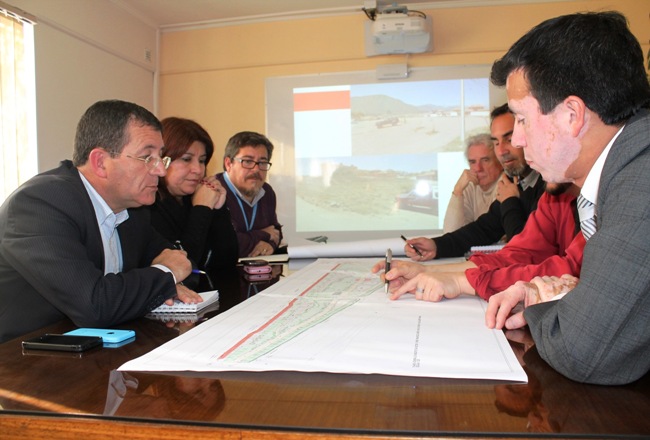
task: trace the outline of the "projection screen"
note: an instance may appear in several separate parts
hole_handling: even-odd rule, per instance
[[[506,102],[505,92],[489,83],[489,65],[411,69],[408,79],[396,81],[378,80],[374,71],[268,78],[266,82],[266,100],[267,134],[275,146],[268,178],[278,197],[278,214],[287,244],[325,237],[330,241],[346,241],[439,234],[451,192],[462,170],[468,166],[464,153],[464,142],[471,135],[489,131],[489,114],[491,109]]]

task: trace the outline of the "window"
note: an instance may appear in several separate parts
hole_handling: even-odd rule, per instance
[[[37,173],[35,97],[35,79],[33,25],[34,21],[17,14],[0,2],[0,155],[0,204],[14,189]]]

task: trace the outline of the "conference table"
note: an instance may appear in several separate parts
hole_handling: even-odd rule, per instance
[[[136,340],[116,348],[101,347],[79,354],[22,349],[21,340],[45,333],[62,333],[76,328],[71,321],[62,321],[0,345],[0,439],[113,438],[142,439],[146,438],[185,439],[192,438],[259,439],[520,438],[542,437],[573,438],[650,438],[650,374],[631,385],[612,387],[581,384],[567,379],[553,370],[540,358],[527,331],[505,332],[510,344],[528,376],[528,383],[395,376],[289,372],[285,371],[197,373],[188,372],[152,373],[116,371],[124,363],[148,352],[193,327],[251,297],[287,274],[289,265],[275,265],[272,280],[248,281],[241,268],[211,275],[211,282],[220,292],[219,304],[202,316],[182,321],[143,318],[114,327],[136,330]]]

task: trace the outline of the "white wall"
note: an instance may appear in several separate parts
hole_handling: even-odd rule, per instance
[[[134,102],[152,111],[155,105],[154,96],[157,53],[157,31],[154,25],[122,8],[119,2],[104,0],[7,0],[6,2],[35,16],[38,21],[35,31],[37,134],[38,138],[38,170],[43,171],[57,166],[60,160],[71,158],[76,125],[83,112],[93,103],[99,100],[116,98]],[[149,51],[151,59],[145,59],[145,51]]]

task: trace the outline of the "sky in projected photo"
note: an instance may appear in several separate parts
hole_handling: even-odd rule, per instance
[[[351,87],[351,96],[356,97],[378,95],[387,95],[410,105],[419,106],[460,106],[461,100],[461,80],[438,80],[436,81],[424,81],[403,83],[371,84],[355,85]],[[485,77],[480,79],[467,79],[463,80],[465,100],[465,105],[489,105],[489,92]]]
[[[294,118],[296,230],[304,232],[420,229],[435,230],[440,228],[448,197],[441,197],[441,192],[448,192],[467,164],[463,155],[465,137],[488,130],[490,105],[488,78],[475,79],[419,81],[299,88],[294,89]]]

